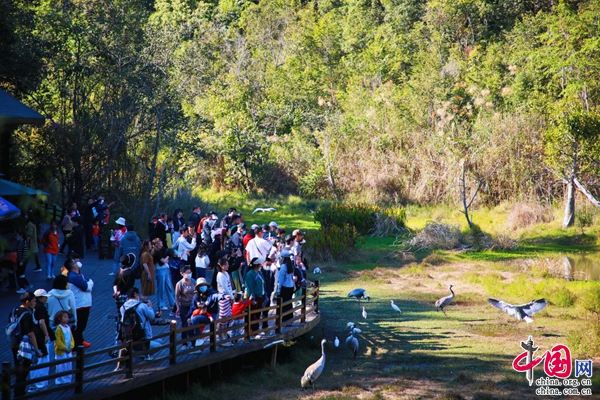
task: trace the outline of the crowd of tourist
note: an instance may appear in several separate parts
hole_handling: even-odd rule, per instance
[[[176,319],[181,327],[195,325],[194,332],[202,332],[211,321],[241,314],[246,308],[257,309],[269,306],[276,296],[288,301],[306,285],[307,262],[303,254],[304,232],[296,228],[290,235],[274,221],[269,224],[247,226],[243,216],[232,207],[221,220],[214,210],[203,215],[199,206],[193,207],[186,222],[183,210],[177,208],[171,217],[163,212],[148,225],[147,237],[140,239],[135,227],[122,216],[110,220],[109,204],[101,196],[89,201],[82,218],[76,203],[72,203],[62,222],[52,221],[39,239],[32,215],[28,213],[26,229],[17,233],[17,252],[6,252],[0,263],[3,276],[21,296],[20,305],[8,316],[13,322],[17,318],[26,342],[12,348],[15,365],[18,369],[17,382],[25,383],[29,367],[34,361],[47,362],[52,359],[71,358],[75,346],[93,346],[84,337],[92,305],[94,282],[81,273],[84,245],[90,251],[101,250],[102,231],[111,227],[110,243],[114,249],[113,266],[107,273],[114,277],[111,295],[115,302],[118,320],[116,336],[121,340],[132,340],[119,328],[128,309],[134,309],[144,327],[143,339],[147,340],[146,349],[160,345],[152,340],[152,325]],[[52,290],[33,289],[26,277],[25,269],[31,259],[35,265],[34,272],[45,271],[47,279],[52,282]],[[219,324],[218,329],[237,326],[232,336],[240,336],[243,331],[243,317]],[[44,388],[49,382],[43,381],[15,391],[16,396]],[[250,332],[252,340],[262,338],[266,333],[252,334],[269,326],[263,321],[263,326],[253,323]],[[224,334],[219,338],[222,346],[232,346],[237,343]],[[38,258],[38,238],[46,261],[44,270]],[[68,375],[56,379],[56,384],[71,383],[72,377]],[[62,267],[57,266],[57,257],[61,252],[67,255]],[[194,339],[182,343],[185,349],[199,345]],[[30,378],[46,376],[49,371],[37,370]],[[182,333],[182,340],[192,337],[192,330]],[[253,320],[267,317],[255,314]],[[291,314],[284,317],[284,321],[293,318]],[[290,304],[285,307],[284,313],[292,308]],[[99,297],[110,294],[94,293]]]

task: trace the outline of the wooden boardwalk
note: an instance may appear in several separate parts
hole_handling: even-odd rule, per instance
[[[87,400],[108,398],[200,368],[264,349],[270,345],[275,356],[278,341],[295,338],[311,330],[321,320],[318,311],[318,288],[309,289],[306,295],[297,300],[302,300],[302,304],[294,308],[294,317],[284,325],[281,319],[281,305],[271,307],[268,319],[269,328],[263,330],[265,334],[263,339],[249,340],[249,334],[237,337],[239,343],[231,347],[221,347],[214,331],[197,336],[206,343],[194,349],[182,350],[180,335],[180,323],[161,326],[153,326],[154,337],[162,340],[165,344],[159,348],[151,351],[135,352],[132,357],[125,356],[122,362],[122,369],[116,370],[118,359],[109,357],[109,349],[114,347],[116,306],[111,296],[113,277],[108,275],[112,270],[112,260],[99,260],[97,253],[89,253],[82,261],[83,266],[81,271],[85,276],[94,280],[93,299],[89,322],[83,337],[93,345],[87,349],[78,349],[77,363],[73,361],[74,367],[79,367],[74,384],[67,386],[56,386],[52,378],[47,389],[42,393],[29,394],[26,398],[52,399],[83,398]],[[19,294],[5,289],[0,292],[0,312],[8,316],[12,308],[19,304]],[[34,266],[29,263],[27,277],[35,288],[51,289],[51,281],[47,281],[44,273],[32,273]],[[12,363],[12,355],[7,345],[1,347],[2,355],[4,387],[6,387],[8,376],[7,371]],[[152,351],[153,361],[142,361],[141,355]],[[3,393],[3,400],[11,397],[5,389]],[[58,263],[63,264],[65,256],[59,256]],[[245,325],[249,324],[249,316],[245,315]],[[156,308],[157,301],[151,297],[152,302]],[[51,377],[55,370],[50,367]]]

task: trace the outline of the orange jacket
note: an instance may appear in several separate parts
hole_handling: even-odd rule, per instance
[[[58,254],[59,250],[59,241],[60,233],[57,231],[52,233],[49,229],[42,237],[42,244],[44,247],[44,253],[54,254]]]

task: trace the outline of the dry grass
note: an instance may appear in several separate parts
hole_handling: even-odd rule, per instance
[[[510,212],[507,219],[507,227],[511,230],[516,231],[516,230],[529,227],[537,223],[547,221],[551,216],[548,208],[538,204],[516,203]]]
[[[432,221],[428,221],[424,229],[419,232],[415,237],[408,241],[408,245],[421,249],[442,249],[449,250],[454,248],[462,242],[464,238],[459,226],[441,223]]]

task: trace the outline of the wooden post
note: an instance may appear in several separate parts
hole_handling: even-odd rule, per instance
[[[278,348],[278,344],[276,344],[275,346],[274,344],[271,354],[271,368],[274,369],[276,368],[277,352]]]
[[[283,299],[280,297],[275,297],[274,299],[277,306],[276,313],[276,326],[275,331],[276,335],[281,333],[282,323],[282,314],[283,310],[282,309],[282,305]]]
[[[125,375],[126,379],[130,379],[133,378],[133,340],[132,342],[131,340],[127,342],[127,357],[125,361],[126,370],[127,370]]]
[[[306,287],[303,287],[301,291],[302,295],[301,304],[302,304],[301,311],[301,323],[305,323],[306,321],[306,305],[307,295],[307,291]]]
[[[10,372],[11,364],[10,362],[3,362],[2,365],[2,400],[11,400],[11,376]]]
[[[177,336],[176,332],[177,326],[177,322],[176,320],[172,320],[170,324],[170,334],[169,338],[170,342],[169,353],[170,351],[169,364],[171,365],[175,365],[176,363],[177,345],[176,347],[177,340]]]
[[[212,353],[216,352],[216,340],[217,342],[216,329],[217,325],[214,319],[210,324],[211,329],[210,336],[210,343],[211,341],[210,352]]]
[[[80,394],[83,392],[84,370],[84,364],[85,348],[81,345],[76,348],[76,364],[75,383],[76,381],[75,392],[76,394]]]
[[[249,342],[251,334],[250,329],[250,307],[249,307],[245,310],[244,321],[244,333],[246,341]]]
[[[316,290],[315,294],[314,309],[315,313],[319,313],[318,305],[319,301],[320,287],[320,282],[319,280],[315,280],[314,283],[317,290]]]

